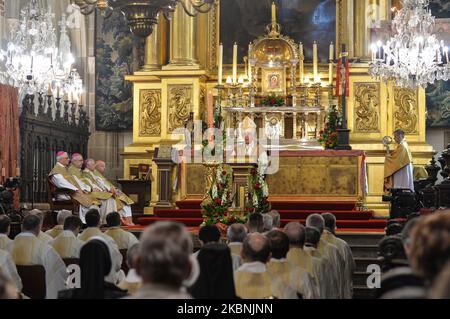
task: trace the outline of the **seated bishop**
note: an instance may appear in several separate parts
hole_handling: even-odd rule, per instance
[[[88,193],[92,197],[101,202],[101,205],[99,211],[101,215],[101,224],[106,224],[106,218],[107,214],[117,210],[116,201],[112,198],[112,194],[95,186],[86,176],[82,170],[84,160],[81,154],[76,153],[71,156],[71,163],[68,170],[82,190]]]
[[[286,286],[282,279],[272,275],[267,268],[267,263],[270,257],[270,242],[265,236],[259,233],[252,233],[244,240],[242,254],[242,259],[246,262],[234,272],[236,295],[243,299],[267,299],[271,298],[284,299],[298,299],[297,292],[289,286]]]
[[[113,194],[113,198],[116,200],[117,210],[121,216],[123,220],[124,225],[129,226],[134,225],[132,218],[132,214],[131,205],[135,202],[125,194],[119,189],[114,186],[109,180],[105,178],[106,168],[105,162],[99,160],[95,162],[95,167],[92,160],[86,167],[89,171],[89,175],[97,180],[99,185],[104,189]]]
[[[68,167],[70,159],[67,153],[62,151],[57,153],[57,162],[49,174],[52,184],[58,189],[55,200],[65,201],[72,199],[76,201],[79,205],[79,211],[81,220],[84,222],[84,216],[91,206],[100,206],[102,203],[83,190],[74,177],[68,172]]]

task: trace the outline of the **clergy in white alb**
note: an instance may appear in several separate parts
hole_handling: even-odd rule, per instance
[[[399,129],[394,132],[394,139],[398,144],[396,149],[386,156],[384,168],[384,188],[385,192],[392,188],[400,188],[414,190],[414,170],[412,156],[407,142],[405,139],[405,135],[404,131]]]
[[[38,209],[34,209],[30,211],[29,214],[34,215],[40,219],[40,227],[42,230],[44,219],[44,212]],[[37,238],[44,242],[45,244],[49,244],[52,240],[53,238],[41,230],[37,236]]]
[[[12,240],[8,237],[10,233],[10,218],[6,215],[0,215],[0,249],[6,249],[7,246]]]
[[[11,255],[8,251],[0,249],[0,271],[9,279],[14,283],[18,293],[19,292],[20,292],[23,288],[21,279],[17,271],[17,269],[13,259]]]
[[[79,258],[81,247],[83,246],[84,242],[77,238],[82,225],[81,219],[76,216],[70,216],[65,219],[63,227],[63,231],[55,238],[54,238],[50,244],[60,256],[60,257],[64,259],[69,258]]]
[[[124,230],[120,227],[121,219],[120,215],[116,212],[112,212],[107,215],[106,220],[108,228],[105,232],[105,234],[111,237],[115,241],[118,246],[119,250],[128,249],[139,242],[135,235],[129,232]]]
[[[65,219],[68,217],[73,215],[71,211],[67,210],[62,210],[57,213],[57,225],[56,225],[51,229],[47,230],[45,233],[53,238],[55,238],[63,231],[63,227]]]
[[[242,261],[241,256],[243,242],[247,234],[247,228],[242,224],[237,223],[229,226],[227,230],[227,238],[228,246],[230,249],[232,259],[233,267],[233,271],[235,271],[242,265]]]
[[[7,250],[11,255],[16,265],[41,265],[45,268],[46,294],[46,299],[56,299],[59,291],[65,289],[65,283],[67,276],[65,264],[61,258],[51,246],[38,239],[37,236],[40,231],[40,221],[38,217],[33,215],[27,215],[24,219],[22,225],[22,233],[18,234],[12,242],[8,245]]]

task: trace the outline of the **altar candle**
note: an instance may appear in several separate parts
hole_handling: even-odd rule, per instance
[[[318,42],[314,41],[313,48],[313,77],[315,80],[318,76],[318,56],[317,43]]]
[[[60,88],[61,87],[57,86],[57,98],[61,97],[60,96]]]
[[[248,74],[249,83],[252,83],[252,70],[250,61],[250,57],[251,59],[250,55],[252,52],[252,45],[250,42],[248,52],[248,72],[247,76]]]
[[[449,63],[449,59],[448,52],[449,51],[448,46],[445,46],[444,49],[445,54],[446,58],[446,62],[447,64]]]
[[[299,56],[300,60],[299,64],[300,78],[300,84],[304,84],[304,51],[303,44],[304,43],[300,42],[299,49]]]
[[[4,166],[2,169],[2,177],[5,177],[6,175],[6,170]]]
[[[329,67],[329,85],[331,86],[333,83],[333,64],[330,60]]]
[[[232,72],[233,78],[233,83],[236,83],[237,81],[237,46],[236,41],[233,46],[233,68]]]
[[[18,167],[16,167],[16,177],[20,177],[20,168]]]
[[[213,128],[214,126],[214,117],[213,98],[213,93],[210,91],[209,90],[207,97],[207,120],[208,128]]]
[[[329,54],[329,59],[330,61],[334,61],[334,45],[332,41],[330,44],[329,51],[330,49]]]
[[[80,93],[79,105],[83,105],[83,95],[84,94]]]
[[[275,2],[272,2],[272,24],[276,23],[276,6]]]
[[[51,87],[51,85],[49,82],[48,86],[48,90],[47,94],[48,96],[52,96],[53,94]]]
[[[219,58],[218,75],[218,84],[221,85],[222,85],[223,69],[223,45],[224,44],[220,43],[219,48]]]

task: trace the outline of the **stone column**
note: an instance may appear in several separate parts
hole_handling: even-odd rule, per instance
[[[197,55],[197,35],[196,37],[197,29],[197,17],[191,17],[185,13],[181,5],[179,4],[176,9],[170,24],[170,66],[190,66],[196,68],[200,67]],[[184,0],[189,11],[194,12],[194,10],[188,0]]]
[[[145,51],[145,58],[144,65],[141,71],[151,71],[160,70],[163,63],[165,59],[165,45],[167,29],[166,25],[166,21],[162,14],[159,14],[158,24],[154,26],[152,34],[146,38]]]

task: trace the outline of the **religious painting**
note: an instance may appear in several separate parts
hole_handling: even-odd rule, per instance
[[[285,68],[277,68],[273,69],[271,68],[269,69],[262,69],[262,90],[263,94],[277,93],[281,94],[285,94],[286,90],[285,85]]]
[[[96,14],[96,101],[95,118],[96,130],[103,131],[128,131],[132,129],[133,125],[133,101],[132,84],[124,79],[125,75],[133,74],[133,72],[138,70],[143,63],[144,51],[145,47],[143,41],[138,38],[133,36],[128,27],[123,15],[118,11],[114,11],[110,17],[106,18],[100,14]]]
[[[281,27],[282,34],[292,38],[296,43],[303,42],[304,46],[304,53],[307,61],[312,61],[312,50],[314,41],[318,42],[318,54],[320,62],[328,62],[329,44],[336,41],[336,0],[274,0],[277,5],[277,19]],[[220,41],[224,46],[224,64],[232,64],[232,46],[235,41],[238,45],[238,61],[242,62],[248,51],[248,44],[260,36],[266,33],[266,27],[271,21],[271,5],[273,0],[221,0],[220,5]]]

